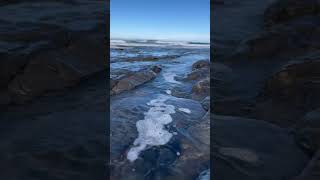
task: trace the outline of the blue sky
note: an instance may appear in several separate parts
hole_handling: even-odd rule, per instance
[[[152,39],[175,40],[197,41],[206,42],[210,42],[210,0],[110,0],[111,24],[110,23],[111,39]]]

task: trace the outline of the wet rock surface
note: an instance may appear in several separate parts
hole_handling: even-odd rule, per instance
[[[302,119],[297,126],[297,130],[296,137],[297,141],[301,147],[303,147],[307,152],[311,154],[316,153],[316,152],[319,148],[320,136],[319,137],[320,133],[319,119],[320,121],[319,113],[319,109],[315,109],[315,110],[309,112],[305,114],[305,115]]]
[[[137,84],[129,88],[125,85],[126,90],[119,93],[115,93],[111,98],[111,179],[123,180],[164,179],[188,179],[193,180],[198,178],[202,172],[209,169],[210,165],[210,120],[208,111],[210,102],[209,85],[209,60],[202,60],[208,58],[208,51],[201,49],[187,49],[174,48],[170,50],[164,50],[173,53],[181,53],[181,55],[169,58],[162,58],[163,47],[157,49],[146,47],[139,47],[121,50],[122,53],[115,53],[111,67],[111,75],[114,80],[112,90],[121,89],[121,82],[126,82],[129,78],[131,83]],[[151,56],[159,56],[159,59],[152,61],[142,61],[138,60],[133,63],[124,60],[125,51],[128,59],[137,54],[151,54]],[[204,89],[200,93],[204,100],[192,98],[192,87],[199,82],[206,80],[207,80]],[[199,70],[204,70],[199,74],[195,75],[196,78],[188,78],[189,75]],[[132,82],[131,78],[138,79]],[[115,52],[119,52],[118,48]]]
[[[105,109],[107,108],[105,102],[105,91],[106,87],[104,73],[91,77],[89,81],[84,81],[70,91],[63,92],[49,95],[45,97],[38,97],[36,101],[29,102],[28,105],[7,106],[3,107],[4,111],[1,114],[1,153],[0,158],[3,163],[0,167],[1,173],[1,178],[8,179],[56,179],[101,179],[106,178],[106,158],[107,160],[105,130],[106,126],[105,117]]]
[[[104,59],[106,46],[104,42],[105,34],[104,19],[106,12],[104,8],[99,6],[104,3],[101,1],[89,1],[79,0],[72,3],[68,3],[64,1],[34,1],[30,2],[20,1],[11,2],[6,3],[1,6],[1,21],[0,19],[1,33],[0,43],[1,51],[1,75],[0,86],[3,91],[8,90],[13,99],[12,103],[24,103],[46,93],[48,91],[53,91],[76,85],[77,81],[90,75],[106,69],[107,63]],[[92,7],[91,11],[82,11],[88,7]],[[41,7],[40,11],[33,11],[37,7]],[[16,14],[9,13],[13,11],[20,11]]]
[[[295,56],[304,55],[308,52],[313,54],[319,46],[319,28],[319,16],[304,16],[292,20],[285,23],[273,26],[271,28],[257,34],[243,43],[238,50],[238,54],[243,54],[248,57],[253,59],[256,58],[270,58],[274,56],[283,56],[287,58],[291,56]]]
[[[105,18],[107,14],[105,1],[90,1],[86,0],[64,1],[29,1],[19,0],[15,1],[0,1],[0,104],[2,110],[0,114],[1,124],[1,154],[0,179],[106,179],[106,137],[105,133],[106,125],[106,84],[105,71],[107,67],[105,41]]]
[[[308,104],[309,108],[317,107],[317,103],[319,103],[319,99],[317,98],[319,90],[319,84],[320,75],[319,71],[320,65],[320,61],[308,61],[310,62],[305,62],[294,64],[289,65],[285,67],[282,71],[278,72],[271,78],[267,84],[267,94],[276,99],[285,99],[286,101],[290,101],[302,104]]]
[[[318,29],[319,17],[319,1],[274,0],[262,2],[247,0],[235,5],[224,5],[216,6],[214,19],[222,29],[216,28],[212,35],[216,44],[213,50],[217,52],[213,60],[229,68],[223,68],[222,74],[214,73],[212,79],[214,84],[211,90],[214,116],[212,129],[214,140],[214,167],[213,176],[217,179],[295,179],[319,179],[318,155],[318,140],[317,112],[319,107],[318,72],[319,49],[318,45],[319,33]],[[262,144],[252,142],[263,137]],[[281,164],[281,172],[273,168]],[[225,15],[234,13],[231,18]],[[238,29],[236,33],[231,29]],[[285,151],[285,155],[279,155]],[[282,149],[281,153],[278,149]]]
[[[157,76],[157,74],[161,72],[161,68],[158,66],[154,66],[152,67],[147,69],[143,69],[136,72],[127,72],[126,74],[122,74],[118,79],[112,79],[110,95],[113,95],[118,94],[125,91],[131,90],[153,79]]]
[[[271,5],[267,8],[264,14],[265,22],[267,26],[271,26],[275,24],[283,23],[292,19],[303,16],[312,15],[318,15],[320,12],[320,2],[317,0],[307,0],[303,1],[295,0],[279,0],[281,1],[276,1]]]
[[[293,177],[298,175],[302,168],[307,164],[308,158],[299,147],[295,144],[293,136],[286,131],[278,127],[268,123],[252,119],[248,119],[237,117],[223,116],[213,115],[213,124],[212,129],[214,137],[214,147],[213,151],[214,161],[214,175],[216,178],[227,179],[231,179],[235,177],[246,179],[281,179],[284,177]]]

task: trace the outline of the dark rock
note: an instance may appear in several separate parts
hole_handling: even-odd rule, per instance
[[[203,169],[208,167],[210,163],[210,115],[208,111],[203,118],[201,122],[189,128],[188,131],[190,135],[193,139],[193,141],[186,139],[182,139],[181,149],[180,156],[172,167],[171,171],[176,172],[176,173],[172,175],[167,179],[171,180],[178,179],[193,180],[199,173]]]
[[[300,173],[308,161],[307,157],[295,143],[293,136],[283,129],[266,122],[243,118],[213,115],[211,130],[215,139],[211,153],[213,154],[214,170],[215,168],[214,175],[216,179],[233,180],[235,176],[239,179],[254,180],[267,179],[280,180],[284,177],[291,179]]]
[[[289,32],[285,31],[287,32],[263,32],[259,34],[255,37],[249,40],[244,44],[240,45],[242,49],[243,50],[238,50],[240,51],[244,50],[244,52],[240,52],[246,54],[250,57],[256,58],[261,57],[270,57],[275,55],[278,53],[283,52],[284,48],[285,48],[292,45],[291,43],[290,45],[288,40],[290,37],[288,36]]]
[[[160,73],[162,69],[160,68],[162,67],[155,65],[157,66],[153,66],[151,69],[152,71],[156,73]]]
[[[231,68],[224,64],[215,62],[213,64],[212,62],[211,70],[213,74],[214,78],[218,78],[219,79],[223,78],[228,79],[232,79],[232,75],[233,71]]]
[[[26,56],[24,55],[20,55],[8,54],[0,57],[1,58],[0,63],[0,88],[5,88],[6,90],[9,83],[15,76],[17,74],[21,71],[22,71],[24,66],[27,64],[28,60]]]
[[[130,58],[119,59],[118,61],[124,61],[133,62],[148,61],[158,61],[162,59],[175,59],[181,56],[177,55],[165,55],[163,56],[156,57],[152,56],[147,56],[143,57],[145,56],[141,57],[140,56],[136,57]]]
[[[203,79],[199,81],[192,87],[192,91],[194,99],[202,99],[210,94],[210,79],[208,78],[204,79]]]
[[[93,34],[82,37],[78,37],[70,42],[68,46],[65,48],[37,53],[31,56],[29,61],[21,71],[22,72],[15,76],[8,86],[12,98],[15,103],[24,103],[25,101],[32,100],[34,97],[42,95],[48,91],[62,90],[67,87],[71,87],[77,84],[81,79],[103,70],[107,67],[107,63],[104,59],[105,57],[103,53],[105,49],[102,39],[101,34]]]
[[[213,1],[212,4],[217,5],[224,5],[226,2],[223,0],[215,0],[217,1]]]
[[[304,55],[308,52],[315,52],[320,46],[319,40],[320,38],[320,31],[319,27],[320,23],[320,16],[315,16],[311,17],[304,17],[294,20],[288,22],[284,24],[274,26],[270,29],[268,29],[247,40],[240,44],[239,48],[236,52],[237,55],[244,55],[251,58],[268,58],[278,56],[289,57],[293,57],[301,55]]]
[[[104,58],[107,58],[106,45],[104,40],[105,38],[104,32],[100,33],[88,32],[76,34],[71,39],[67,47],[63,52],[65,57],[62,57],[67,61],[66,63],[70,64],[79,70],[84,76],[88,76],[101,71],[105,70],[109,65],[108,61]]]
[[[267,9],[264,14],[264,20],[267,26],[270,26],[276,24],[285,22],[293,19],[298,17],[310,15],[316,15],[320,13],[320,1],[316,0],[302,0],[304,1],[298,0],[277,0],[269,7]]]
[[[172,96],[180,98],[184,98],[189,99],[191,98],[190,91],[186,90],[183,88],[176,87],[171,90],[172,92]]]
[[[133,73],[123,77],[121,79],[117,80],[117,82],[113,84],[113,87],[111,91],[111,95],[119,94],[119,93],[133,89],[155,78],[157,75],[161,70],[161,68],[157,66],[153,66],[152,68],[148,69],[144,69]]]
[[[9,94],[7,93],[9,92],[4,91],[2,92],[0,92],[0,105],[7,105],[11,103],[11,99]]]
[[[202,102],[201,101],[202,106],[204,109],[204,110],[208,111],[210,108],[210,96],[206,96],[208,97],[204,98]]]
[[[308,164],[303,170],[300,175],[294,178],[294,180],[316,180],[320,178],[319,172],[318,174],[319,170],[320,160],[320,150],[318,150],[314,155],[311,160],[310,160]]]
[[[200,143],[199,144],[198,148],[200,148],[203,152],[207,153],[211,153],[209,152],[210,150],[210,112],[207,112],[202,118],[201,122],[189,128],[188,129],[189,134],[196,140]]]
[[[8,87],[10,94],[14,103],[23,103],[27,101],[31,100],[35,97],[41,95],[45,92],[55,90],[59,90],[76,85],[80,81],[81,74],[78,70],[71,66],[63,62],[58,60],[55,53],[46,53],[42,56],[39,56],[33,60],[27,65],[22,74],[17,75],[10,83]]]
[[[268,95],[275,99],[279,99],[300,104],[308,105],[309,108],[316,107],[319,103],[320,97],[318,92],[320,91],[320,81],[319,83],[320,75],[319,69],[320,67],[320,61],[310,61],[308,62],[304,62],[287,65],[284,69],[277,73],[268,81],[267,86],[267,95]]]
[[[210,68],[210,62],[207,60],[200,60],[198,61],[192,65],[192,70],[204,68]]]
[[[290,127],[300,122],[304,114],[320,106],[320,97],[319,93],[320,87],[318,80],[320,76],[318,69],[320,64],[318,60],[307,60],[305,59],[299,62],[293,62],[286,65],[279,71],[267,80],[265,91],[258,97],[252,112],[255,118],[265,120],[269,122],[274,123],[282,127]]]
[[[51,49],[64,47],[68,40],[68,33],[63,28],[55,26],[44,24],[24,23],[18,23],[14,25],[7,23],[6,25],[0,24],[6,30],[0,31],[0,44],[1,50],[5,51],[1,54],[0,69],[0,87],[7,87],[9,81],[13,79],[16,74],[21,72],[24,67],[29,61],[31,57],[40,52],[47,51]]]
[[[215,99],[214,98],[212,111],[217,114],[224,115],[228,115],[245,117],[249,117],[252,112],[254,109],[253,103],[247,100],[248,99],[243,99],[236,97],[232,97],[231,94],[229,98],[229,96],[225,97],[219,97]]]
[[[28,22],[22,23],[11,23],[9,22],[5,24],[1,23],[0,27],[5,28],[1,31],[0,32],[1,36],[0,40],[4,42],[12,42],[23,43],[24,45],[29,44],[37,43],[41,41],[44,42],[48,42],[53,45],[51,46],[53,47],[57,47],[62,46],[66,43],[68,42],[68,38],[69,32],[60,26],[42,23],[39,22],[35,23]]]
[[[320,109],[317,109],[308,113],[307,113],[300,123],[299,123],[297,131],[297,139],[299,143],[304,149],[310,153],[315,153],[320,147]]]
[[[199,80],[210,76],[210,72],[209,68],[202,68],[200,69],[195,69],[190,73],[187,75],[187,80]]]
[[[274,99],[275,98],[267,98],[261,102],[259,101],[256,103],[253,109],[252,113],[255,118],[269,122],[277,125],[281,127],[288,128],[293,126],[298,123],[304,115],[306,110],[306,106],[305,108],[303,104],[298,103],[294,103],[290,101]]]
[[[221,63],[212,63],[211,69],[211,73],[212,75],[210,76],[211,80],[211,82],[215,85],[211,86],[210,92],[211,90],[211,95],[213,98],[215,102],[215,100],[219,100],[222,98],[228,98],[233,95],[232,94],[230,91],[231,91],[235,76],[232,69],[229,67]]]
[[[117,80],[110,78],[110,89],[111,91],[113,87],[117,84]]]

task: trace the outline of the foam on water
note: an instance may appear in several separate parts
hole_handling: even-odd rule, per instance
[[[167,73],[163,73],[163,76],[165,80],[166,81],[170,83],[181,84],[181,82],[175,80],[175,78],[176,74],[174,73],[169,72]]]
[[[189,114],[191,113],[191,110],[186,108],[178,108],[179,111]]]
[[[173,94],[172,93],[172,91],[170,90],[166,90],[166,93],[169,95]]]
[[[165,129],[165,125],[166,125],[172,122],[172,118],[170,114],[175,113],[175,107],[172,105],[165,104],[165,102],[168,98],[168,96],[160,95],[159,97],[150,101],[150,102],[146,104],[152,107],[146,112],[143,120],[137,121],[136,125],[138,133],[138,137],[133,144],[135,146],[130,149],[127,155],[127,159],[132,162],[136,160],[141,152],[147,148],[151,146],[156,146],[163,145],[169,142],[173,134]]]

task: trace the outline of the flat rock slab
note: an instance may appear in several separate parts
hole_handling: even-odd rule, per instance
[[[308,158],[296,144],[295,144],[293,136],[289,134],[286,130],[265,122],[237,117],[221,116],[213,115],[211,125],[214,145],[213,154],[214,170],[213,175],[216,179],[227,180],[241,179],[252,180],[280,180],[293,178],[300,173],[308,161]]]
[[[0,166],[1,178],[14,180],[23,179],[83,179],[105,179],[106,159],[107,158],[105,128],[100,128],[106,126],[105,112],[90,112],[69,111],[65,112],[54,112],[41,116],[25,118],[24,121],[17,122],[13,127],[7,125],[5,130],[1,130],[1,153],[0,157],[2,164]],[[9,120],[14,121],[11,117]],[[2,121],[7,120],[2,118]]]

